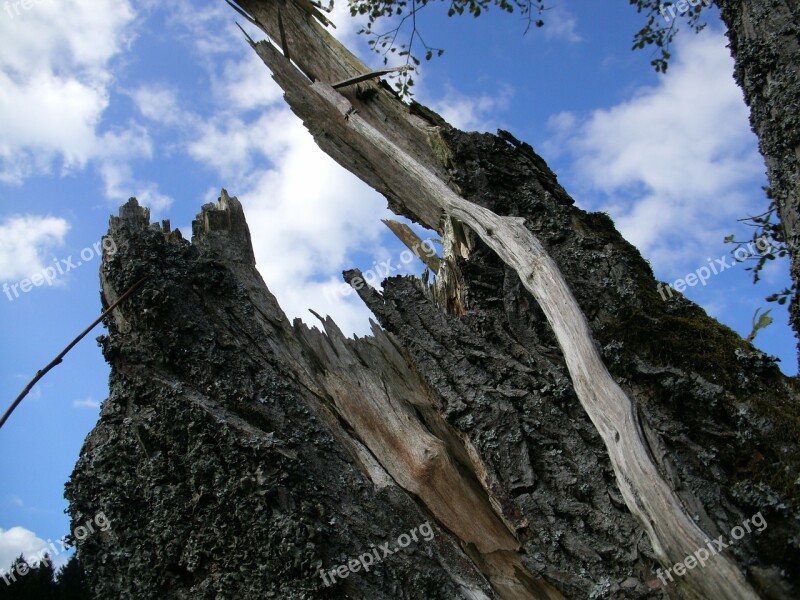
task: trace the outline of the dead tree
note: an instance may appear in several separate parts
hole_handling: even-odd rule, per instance
[[[795,0],[717,0],[722,18],[726,25],[730,49],[735,62],[735,77],[750,108],[750,120],[752,128],[759,138],[759,149],[765,160],[771,189],[769,196],[774,199],[791,261],[791,275],[795,288],[790,310],[790,319],[796,334],[800,338],[800,119],[800,55],[800,4]]]
[[[364,285],[357,270],[343,274],[379,320],[368,338],[347,340],[330,319],[321,319],[325,333],[288,321],[256,271],[249,232],[239,203],[223,191],[218,205],[205,205],[193,226],[193,243],[149,223],[148,214],[131,200],[109,226],[120,250],[101,267],[106,299],[145,274],[149,280],[138,296],[114,312],[102,345],[112,367],[111,392],[67,488],[74,520],[100,506],[116,525],[111,536],[85,539],[79,550],[99,597],[167,597],[396,598],[791,598],[797,589],[800,523],[796,519],[800,421],[796,389],[769,358],[680,296],[663,301],[647,262],[616,231],[607,216],[578,210],[539,155],[510,134],[465,134],[419,104],[406,105],[324,29],[313,9],[300,2],[240,2],[241,11],[270,38],[252,44],[323,151],[384,195],[392,210],[440,233],[444,254],[428,264],[437,271],[434,283],[399,277],[385,281],[383,294]],[[436,529],[435,541],[385,555],[371,571],[335,568],[425,521]],[[757,512],[770,524],[717,551],[714,543]],[[711,556],[703,567],[675,568],[704,547]],[[412,249],[418,242],[393,226]]]

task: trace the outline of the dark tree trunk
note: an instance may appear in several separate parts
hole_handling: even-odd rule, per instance
[[[98,598],[312,598],[415,599],[648,598],[791,599],[799,593],[800,404],[795,386],[770,359],[680,295],[663,301],[647,262],[618,233],[607,215],[580,211],[533,148],[510,135],[466,134],[453,129],[421,105],[407,106],[374,81],[336,90],[329,85],[367,70],[293,3],[242,2],[260,25],[292,52],[292,64],[268,43],[253,44],[320,145],[338,161],[386,195],[393,210],[439,231],[444,248],[434,283],[399,276],[385,281],[383,293],[363,285],[356,270],[344,274],[379,321],[370,337],[348,341],[328,318],[322,332],[286,319],[255,268],[250,236],[240,204],[224,192],[218,205],[205,205],[193,226],[193,241],[148,222],[147,212],[131,200],[109,226],[119,250],[102,265],[103,302],[106,306],[146,273],[145,289],[114,311],[101,344],[112,369],[111,392],[66,489],[74,524],[103,509],[113,529],[78,542],[81,560]],[[725,550],[680,576],[664,572],[718,538],[728,543],[745,521],[749,530]],[[332,570],[387,543],[396,551],[371,567],[330,575]],[[398,538],[427,523],[434,535],[398,550]]]
[[[792,280],[796,288],[790,310],[790,318],[793,329],[800,337],[800,3],[796,0],[718,0],[735,64],[735,77],[751,110],[750,117],[751,126],[758,137],[760,150],[765,159],[772,195],[776,202],[784,236],[789,248]]]

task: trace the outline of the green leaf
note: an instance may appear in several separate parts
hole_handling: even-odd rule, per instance
[[[774,320],[769,315],[771,309],[766,311],[759,316],[759,312],[761,311],[761,307],[756,309],[753,318],[753,329],[746,339],[751,342],[754,340],[758,332],[772,324]]]

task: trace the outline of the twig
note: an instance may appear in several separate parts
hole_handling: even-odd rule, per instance
[[[331,85],[332,88],[337,89],[379,77],[396,72],[404,72],[412,68],[408,64],[400,67],[384,69],[360,75],[354,77]]]
[[[87,328],[81,333],[52,361],[44,368],[38,371],[34,377],[15,400],[0,420],[0,429],[4,425],[12,413],[40,379],[53,368],[62,362],[65,355],[78,343],[99,323],[108,315],[120,304],[137,290],[149,276],[145,276],[135,283],[115,302],[105,311]]]

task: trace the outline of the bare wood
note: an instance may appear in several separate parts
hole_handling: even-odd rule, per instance
[[[237,27],[241,30],[243,34],[250,44],[253,45],[255,44],[254,40],[250,37],[248,33],[243,29],[239,23],[236,23]]]
[[[520,218],[501,217],[458,196],[446,184],[392,144],[358,115],[352,115],[345,126],[351,128],[368,144],[376,169],[389,169],[408,180],[407,194],[418,194],[439,205],[445,213],[466,224],[510,266],[516,270],[525,286],[541,306],[561,346],[578,398],[606,444],[619,487],[627,506],[643,525],[662,564],[671,566],[706,545],[707,536],[684,511],[679,500],[660,474],[650,455],[631,401],[610,375],[600,357],[584,316],[555,263]],[[734,562],[725,556],[717,555],[711,568],[702,572],[689,571],[682,581],[690,582],[698,597],[741,600],[758,598]],[[333,90],[317,82],[312,87],[329,102],[337,102]]]
[[[401,72],[405,72],[411,68],[405,64],[404,66],[379,70],[353,77],[337,83],[332,84],[333,89],[337,89],[363,82],[368,80],[378,78],[392,73]]]
[[[448,427],[433,409],[431,395],[423,381],[409,368],[386,333],[373,325],[373,337],[361,341],[375,351],[357,351],[358,346],[350,343],[330,317],[325,319],[314,313],[324,326],[326,335],[303,328],[298,330],[305,338],[307,348],[313,348],[318,354],[319,363],[327,366],[317,386],[312,383],[313,377],[300,372],[297,377],[322,400],[331,400],[337,412],[395,483],[417,496],[444,527],[455,534],[466,547],[467,551],[501,597],[508,600],[564,600],[562,594],[543,579],[530,575],[520,582],[518,574],[525,571],[519,552],[519,543],[510,527],[493,508],[491,498],[468,470],[456,464],[470,461],[457,442],[448,438]],[[377,480],[377,485],[386,485],[380,470],[369,464],[368,473]],[[417,416],[417,410],[423,410],[434,423],[423,423]],[[297,368],[305,362],[299,358],[290,362]],[[392,368],[385,367],[391,361]]]
[[[333,84],[372,71],[342,46],[318,22],[308,19],[305,12],[293,2],[287,2],[281,9],[287,41],[292,51],[292,60],[311,82],[319,79]],[[369,103],[370,111],[362,111],[365,117],[383,124],[394,143],[416,157],[444,179],[447,175],[446,170],[424,134],[425,127],[430,128],[433,134],[434,128],[420,116],[409,113],[408,107],[399,101],[390,93],[374,94]],[[414,219],[430,229],[436,229],[441,215],[437,207],[397,196],[394,190],[366,168],[357,174],[376,190],[386,195],[391,204],[401,205],[413,214]],[[264,27],[267,34],[273,39],[278,39],[277,2],[258,0],[237,0]],[[353,88],[342,88],[342,93],[358,108],[362,108]],[[336,157],[336,148],[328,148],[332,156],[337,161],[348,161],[347,156]],[[384,90],[378,84],[368,80],[363,85],[375,90]],[[319,128],[311,134],[319,135],[323,126],[321,122]]]
[[[519,274],[522,283],[541,305],[562,349],[578,398],[604,441],[626,505],[642,524],[662,565],[671,566],[706,545],[707,536],[693,521],[668,483],[662,478],[650,454],[633,403],[608,372],[600,356],[584,316],[554,261],[520,218],[502,217],[465,199],[447,184],[442,165],[447,160],[446,151],[437,146],[437,128],[398,108],[385,108],[388,103],[362,106],[355,112],[354,101],[323,82],[356,65],[356,69],[367,69],[326,33],[297,22],[294,35],[303,36],[305,70],[321,74],[312,84],[292,66],[278,59],[278,53],[269,44],[257,43],[255,49],[273,73],[292,109],[302,118],[321,148],[352,172],[421,219],[425,225],[441,231],[443,219],[452,219],[465,224]],[[726,600],[754,600],[759,598],[730,557],[716,554],[709,569],[688,571],[679,583],[687,596]],[[427,144],[428,152],[414,151]],[[340,57],[341,62],[327,68]]]
[[[437,255],[425,250],[424,242],[407,225],[393,220],[385,219],[381,221],[433,272],[438,274],[441,264],[441,260]]]
[[[291,59],[289,51],[288,43],[287,43],[284,25],[280,8],[278,10],[278,22],[280,38],[281,46],[284,55],[287,60]]]
[[[232,7],[235,11],[252,24],[261,29],[262,28],[251,15],[250,15],[233,2],[230,0],[225,0],[228,5]]]

